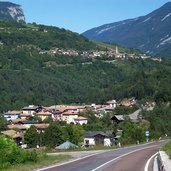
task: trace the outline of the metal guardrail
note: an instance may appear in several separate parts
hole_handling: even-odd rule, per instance
[[[164,167],[164,165],[160,155],[160,153],[158,153],[157,158],[158,171],[166,171]],[[155,171],[155,170],[154,169],[154,171]]]

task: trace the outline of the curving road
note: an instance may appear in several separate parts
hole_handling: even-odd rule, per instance
[[[100,153],[92,156],[86,157],[82,159],[74,161],[64,164],[53,166],[47,168],[36,170],[39,171],[145,171],[144,169],[147,162],[149,158],[155,154],[157,152],[158,152],[164,142],[154,142],[156,143],[152,143],[143,145],[135,146],[124,148],[117,149],[103,152]],[[152,171],[152,159],[150,163],[149,161],[149,166],[146,171]]]

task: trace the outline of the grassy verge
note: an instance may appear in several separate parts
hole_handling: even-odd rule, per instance
[[[117,145],[111,146],[96,145],[96,146],[85,147],[75,148],[68,149],[64,150],[54,149],[47,149],[46,151],[47,153],[51,153],[66,152],[74,152],[89,151],[104,150],[111,150],[119,148]],[[123,145],[120,147],[130,147],[138,144],[130,144],[128,145]],[[140,145],[145,143],[147,142],[143,142],[141,143],[140,144]]]
[[[66,161],[72,158],[71,156],[65,155],[49,156],[43,153],[38,155],[38,161],[36,163],[30,162],[26,163],[13,166],[8,169],[2,170],[3,171],[28,171],[33,170],[47,166],[59,163],[63,161]]]
[[[170,159],[171,159],[171,141],[169,142],[162,147],[162,150],[166,152]]]
[[[118,147],[116,146],[106,147],[102,145],[96,145],[98,146],[83,147],[77,148],[65,149],[67,150],[63,149],[65,150],[53,149],[49,149],[45,152],[49,153],[64,152],[74,152],[89,151],[104,150],[116,149]]]

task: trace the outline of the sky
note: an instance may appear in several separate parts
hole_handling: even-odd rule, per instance
[[[134,18],[145,15],[160,7],[166,3],[171,1],[171,0],[6,0],[20,5],[23,7],[23,8],[27,24],[28,23],[36,22],[38,24],[42,24],[52,26],[56,26],[60,28],[64,28],[78,33],[82,33],[92,28],[97,27],[101,25],[128,19]],[[1,1],[7,1],[5,0],[0,0]]]

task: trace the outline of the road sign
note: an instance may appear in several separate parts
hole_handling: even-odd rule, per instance
[[[145,133],[146,137],[146,141],[149,142],[149,135],[150,135],[149,131],[146,131]]]
[[[150,133],[148,132],[150,131],[146,131],[145,133],[146,137],[148,137]]]

